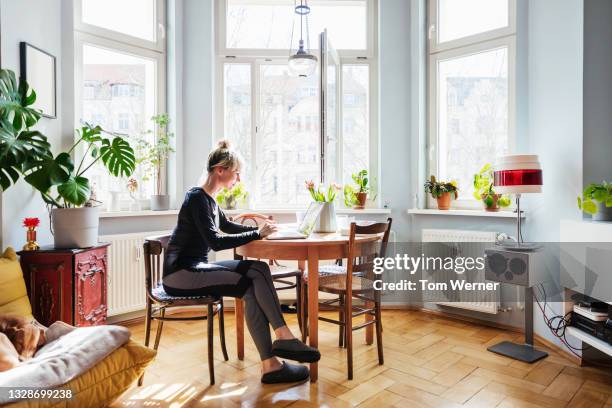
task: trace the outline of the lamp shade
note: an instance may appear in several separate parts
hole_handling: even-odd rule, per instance
[[[542,191],[543,179],[541,166],[537,155],[510,155],[499,158],[494,167],[494,186],[497,193],[504,194],[539,193]]]

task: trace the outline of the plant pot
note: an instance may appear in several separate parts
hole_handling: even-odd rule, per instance
[[[451,205],[451,193],[449,192],[445,192],[439,197],[437,197],[437,202],[439,211],[440,210],[449,210]]]
[[[500,208],[498,204],[498,200],[501,198],[501,194],[492,194],[490,195],[486,194],[482,194],[481,197],[486,211],[493,212],[497,212],[501,209]],[[486,202],[487,197],[491,197],[492,202],[488,203]]]
[[[99,219],[98,208],[94,207],[83,207],[79,208],[56,208],[52,210],[51,214],[55,248],[85,248],[97,245],[98,241],[98,233]]]
[[[164,211],[169,209],[170,197],[169,195],[152,195],[151,198],[151,210],[156,211]]]
[[[337,231],[336,216],[335,208],[333,202],[326,202],[323,207],[320,213],[315,227],[314,232],[327,233],[333,233]]]
[[[597,207],[597,211],[598,212],[593,215],[592,216],[592,220],[595,221],[612,221],[612,207],[607,207],[605,206],[605,202],[596,202]]]
[[[356,193],[356,198],[358,202],[358,203],[353,206],[354,209],[364,209],[365,207],[366,202],[367,198],[367,193],[359,192],[361,193]]]

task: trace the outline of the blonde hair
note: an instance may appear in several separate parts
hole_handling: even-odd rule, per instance
[[[215,167],[229,168],[233,170],[242,168],[243,160],[240,154],[236,151],[230,148],[230,142],[227,140],[219,140],[217,148],[210,152],[208,157],[206,169],[208,173],[212,172]]]

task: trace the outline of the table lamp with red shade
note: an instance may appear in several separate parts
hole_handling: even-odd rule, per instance
[[[526,250],[537,247],[535,244],[524,242],[522,237],[521,224],[521,217],[520,202],[521,194],[530,193],[538,193],[542,192],[543,178],[542,170],[537,155],[509,155],[499,158],[494,167],[494,187],[496,192],[500,194],[512,194],[516,195],[517,229],[516,243],[504,244],[504,247],[508,249]]]

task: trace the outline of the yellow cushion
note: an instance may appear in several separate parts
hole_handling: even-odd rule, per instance
[[[14,314],[22,316],[29,320],[33,319],[31,306],[27,295],[27,291],[20,264],[13,248],[8,247],[4,252],[0,258],[0,314]]]
[[[73,398],[69,400],[30,400],[6,405],[11,408],[24,408],[55,407],[59,408],[104,407],[108,406],[130,387],[132,383],[138,379],[146,367],[155,357],[156,351],[141,345],[130,339],[126,344],[117,349],[87,372],[68,382],[60,388],[72,391]]]

